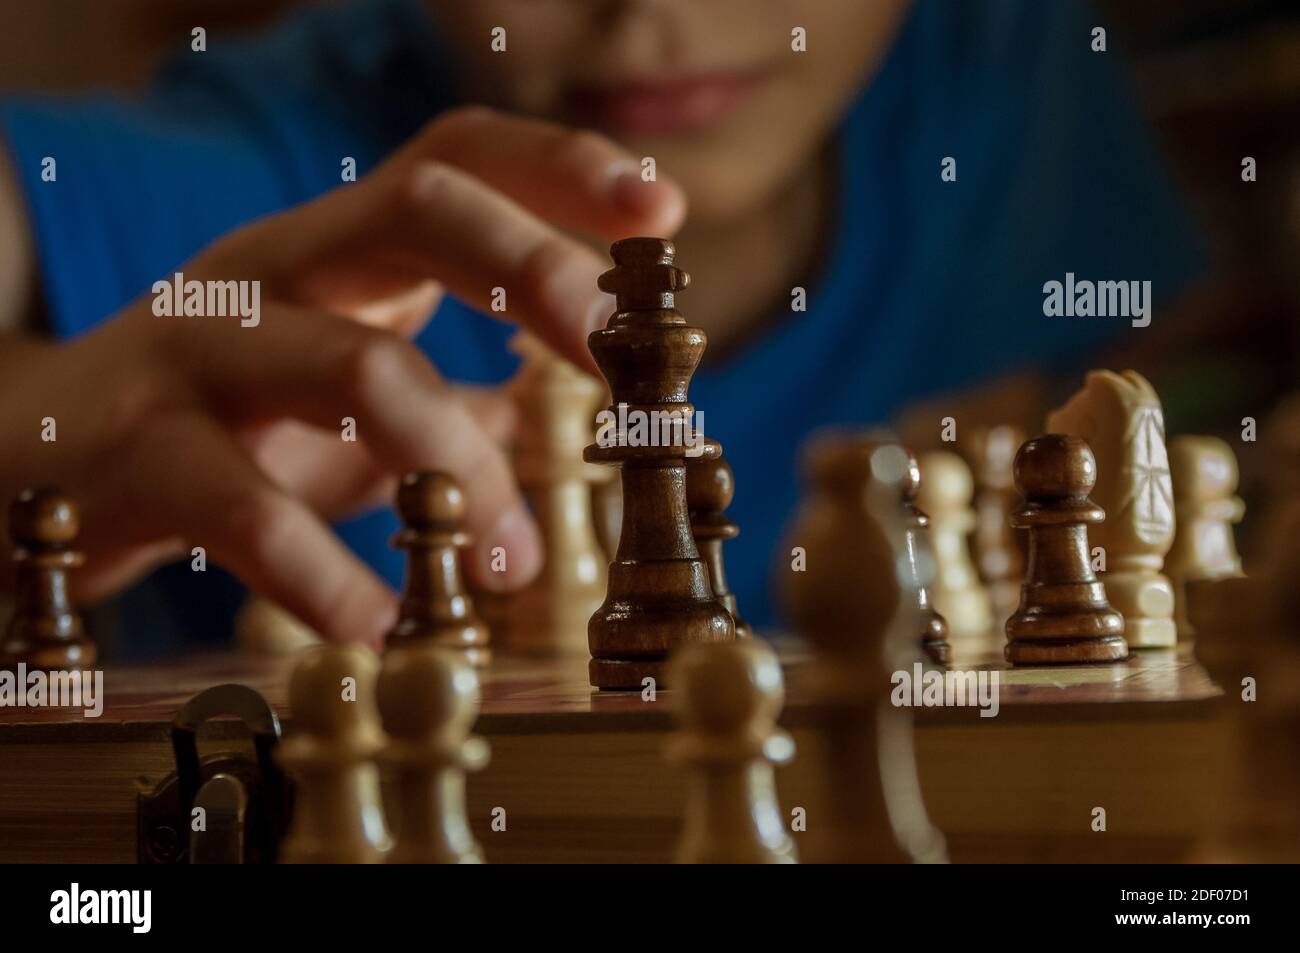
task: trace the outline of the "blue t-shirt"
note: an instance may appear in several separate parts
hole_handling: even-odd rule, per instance
[[[774,620],[768,580],[782,528],[799,497],[798,450],[805,436],[820,425],[882,423],[911,401],[1025,367],[1079,369],[1096,343],[1129,327],[1125,319],[1044,317],[1043,284],[1071,273],[1096,279],[1152,281],[1157,310],[1201,270],[1202,255],[1117,74],[1114,54],[1090,50],[1095,18],[1074,2],[918,0],[883,65],[843,118],[839,135],[839,212],[804,313],[787,312],[726,358],[704,360],[690,393],[737,473],[732,515],[742,536],[727,547],[728,572],[743,613],[760,627]],[[46,300],[56,333],[71,337],[102,321],[226,230],[338,186],[341,157],[352,156],[363,175],[453,100],[434,28],[417,0],[381,0],[301,13],[264,35],[181,57],[146,94],[132,98],[26,99],[0,102],[0,127],[19,175],[35,234]],[[228,633],[232,586],[185,571],[169,571],[127,600],[128,639],[141,649],[146,631],[178,628],[197,638]],[[504,380],[516,363],[504,345],[511,329],[448,299],[418,343],[447,376],[480,383]],[[345,541],[398,586],[403,562],[386,544],[396,519],[385,509],[340,526]],[[57,182],[41,181],[42,159],[57,159]],[[956,181],[941,178],[944,157],[956,159]],[[679,304],[690,318],[689,292]]]

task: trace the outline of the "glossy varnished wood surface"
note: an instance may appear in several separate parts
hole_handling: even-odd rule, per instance
[[[984,725],[1025,720],[1166,718],[1205,712],[1220,691],[1186,649],[1137,652],[1128,661],[1107,665],[1009,669],[995,651],[954,657],[953,667],[960,670],[983,669],[999,671],[1001,711],[996,718],[980,719],[974,709],[919,709],[920,722],[974,720]],[[76,709],[0,708],[0,744],[29,741],[149,739],[164,734],[178,707],[199,691],[216,684],[238,681],[260,691],[287,721],[293,721],[287,691],[292,659],[246,657],[232,654],[192,657],[104,668],[105,701],[102,716],[88,720]],[[672,719],[666,691],[653,702],[643,701],[640,693],[608,693],[591,689],[585,661],[581,659],[543,660],[499,656],[482,672],[483,700],[478,730],[485,732],[664,730]],[[783,723],[800,726],[815,704],[804,679],[806,654],[798,644],[777,640],[789,690]]]
[[[979,657],[955,656],[957,667],[983,666],[1001,671],[1001,710],[996,718],[980,718],[974,709],[921,709],[916,720],[917,760],[927,807],[956,861],[1096,860],[1119,862],[1180,859],[1205,829],[1208,765],[1217,764],[1221,742],[1219,693],[1195,660],[1175,652],[1138,654],[1122,665],[1007,671],[994,650]],[[468,783],[468,809],[473,829],[491,862],[667,861],[681,831],[685,793],[682,771],[665,760],[676,705],[670,691],[648,704],[635,693],[601,694],[590,689],[583,661],[541,662],[497,655],[483,673],[483,708],[474,730],[491,744],[491,762]],[[179,705],[213,683],[242,682],[261,691],[287,721],[287,737],[296,734],[287,693],[292,661],[228,655],[107,669],[104,717],[89,721],[69,711],[0,708],[0,862],[61,860],[131,862],[135,857],[137,785],[154,785],[174,769],[168,728]],[[805,807],[811,817],[823,817],[830,797],[822,779],[828,755],[803,678],[809,667],[799,648],[786,644],[781,651],[788,692],[780,723],[795,739],[794,761],[776,772],[782,808]],[[200,732],[200,751],[243,750],[245,731],[233,721],[207,725]],[[1100,839],[1088,827],[1088,809],[1103,803],[1125,818],[1123,829]],[[508,833],[491,830],[492,810],[502,805],[511,811]]]

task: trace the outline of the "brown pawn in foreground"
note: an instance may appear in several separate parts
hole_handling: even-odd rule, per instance
[[[775,725],[783,703],[783,684],[780,665],[774,653],[761,640],[747,639],[743,641],[687,645],[673,655],[670,667],[680,731],[670,742],[668,758],[689,772],[684,832],[675,856],[679,863],[722,864],[794,863],[796,857],[777,799],[773,766],[787,763],[794,755],[793,741]]]
[[[71,604],[67,594],[67,572],[83,563],[84,555],[71,547],[79,531],[79,517],[75,503],[52,487],[25,490],[10,504],[9,531],[14,545],[15,593],[12,611],[0,648],[0,670],[15,670],[20,663],[32,669],[65,670],[92,667],[97,657],[96,645],[87,638],[81,617]]]
[[[815,652],[807,674],[826,765],[823,805],[808,815],[825,817],[801,836],[803,860],[816,863],[945,862],[945,840],[929,821],[921,796],[914,753],[911,710],[890,705],[893,672],[912,672],[920,613],[913,571],[906,566],[906,521],[898,503],[912,460],[902,447],[857,437],[831,436],[814,441],[805,456],[812,489],[796,514],[786,549],[803,550],[805,569],[783,571],[781,581],[788,616]]]
[[[671,242],[654,238],[633,238],[617,242],[610,248],[615,267],[600,277],[599,287],[616,296],[616,309],[605,328],[589,335],[589,347],[611,390],[610,422],[584,452],[584,460],[622,467],[623,515],[617,554],[610,567],[606,600],[588,624],[590,684],[605,690],[641,690],[647,677],[663,688],[668,653],[685,644],[734,640],[734,621],[715,596],[691,534],[685,489],[687,456],[716,457],[722,450],[716,442],[704,439],[694,427],[694,409],[687,399],[690,380],[706,346],[704,331],[689,325],[675,307],[675,293],[689,285],[689,276],[674,265],[675,248]],[[662,440],[664,414],[688,426],[672,427],[669,441]]]
[[[1104,552],[1105,561],[1101,576],[1111,603],[1125,618],[1125,639],[1132,648],[1169,647],[1177,642],[1172,582],[1160,571],[1175,534],[1173,495],[1161,403],[1152,385],[1136,371],[1114,372],[1101,370],[1088,373],[1084,387],[1063,407],[1048,416],[1048,431],[1074,435],[1086,441],[1095,457],[1097,478],[1094,497],[1105,514],[1105,522],[1095,528],[1091,544]]]
[[[1007,622],[1006,660],[1016,665],[1057,664],[1120,661],[1128,656],[1123,616],[1109,605],[1104,587],[1091,570],[1088,528],[1105,520],[1105,512],[1087,497],[1096,480],[1096,461],[1086,442],[1074,436],[1050,434],[1028,441],[1017,454],[1014,467],[1015,483],[1026,501],[1012,516],[1012,526],[1029,530],[1029,560],[1019,609]]]
[[[379,863],[390,844],[384,821],[379,779],[374,760],[384,742],[374,695],[379,662],[374,653],[363,645],[327,645],[307,650],[290,677],[289,700],[292,716],[292,734],[279,746],[279,761],[296,783],[294,805],[289,830],[281,850],[281,863]]]
[[[920,461],[923,477],[916,503],[930,516],[930,538],[935,561],[934,583],[930,591],[935,608],[947,622],[950,641],[971,650],[987,650],[991,648],[989,638],[993,623],[989,595],[981,584],[970,555],[968,540],[976,525],[976,515],[971,506],[974,487],[970,470],[962,458],[952,452],[936,451],[922,455]]]
[[[479,710],[479,683],[473,669],[459,653],[426,644],[418,644],[386,652],[378,686],[378,703],[388,741],[380,761],[391,769],[395,793],[394,847],[386,859],[390,863],[427,863],[432,864],[483,863],[484,856],[470,829],[465,806],[465,773],[482,769],[489,761],[489,747],[482,738],[469,734]]]
[[[1012,424],[970,430],[962,448],[974,476],[976,525],[972,543],[977,568],[988,592],[992,605],[994,627],[999,636],[1006,622],[1018,606],[1025,565],[1025,541],[1022,533],[1011,528],[1010,517],[1019,504],[1019,495],[1014,487],[1013,464],[1016,452],[1026,439],[1024,431]]]
[[[688,460],[686,471],[686,490],[691,530],[700,554],[707,567],[713,592],[733,618],[737,639],[749,638],[752,634],[750,626],[739,616],[735,594],[730,591],[726,577],[723,558],[723,542],[738,537],[738,526],[724,515],[734,496],[734,474],[724,458],[713,459],[699,458]]]
[[[478,616],[463,581],[460,551],[472,542],[463,528],[466,505],[463,493],[454,479],[444,473],[423,471],[408,474],[402,479],[397,496],[397,510],[406,527],[393,536],[392,546],[407,550],[407,576],[397,623],[386,639],[386,649],[420,642],[462,651],[470,664],[483,665],[490,661],[489,632]]]
[[[1180,641],[1191,640],[1193,630],[1186,604],[1187,583],[1193,580],[1218,579],[1242,575],[1242,563],[1237,551],[1233,528],[1244,516],[1245,504],[1235,493],[1238,482],[1237,461],[1230,446],[1221,439],[1205,436],[1181,436],[1169,442],[1170,466],[1175,508],[1176,532],[1173,544],[1166,559],[1166,570],[1175,587],[1175,616]]]
[[[925,580],[934,578],[935,560],[931,542],[929,517],[915,503],[923,480],[916,455],[902,447],[907,457],[907,464],[901,485],[901,498],[905,517],[907,561],[915,578],[914,590],[917,598],[920,623],[919,645],[921,654],[928,660],[937,664],[947,664],[950,654],[947,620],[934,608],[930,593],[930,585]]]

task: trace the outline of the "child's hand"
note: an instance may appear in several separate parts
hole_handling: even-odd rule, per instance
[[[471,108],[443,116],[372,175],[296,209],[237,229],[179,269],[187,281],[261,281],[259,324],[245,328],[238,317],[159,317],[148,294],[94,332],[68,345],[5,339],[0,349],[0,493],[7,500],[25,485],[58,484],[81,502],[86,566],[75,575],[80,594],[93,599],[119,589],[164,559],[187,555],[195,545],[328,638],[377,642],[395,617],[396,596],[340,543],[326,521],[391,497],[398,474],[415,469],[443,469],[461,481],[469,501],[470,571],[483,584],[499,589],[524,583],[539,569],[542,548],[499,444],[512,423],[508,405],[499,394],[450,386],[406,338],[418,330],[445,290],[486,311],[494,286],[506,289],[507,318],[531,329],[561,353],[591,369],[584,339],[612,310],[595,285],[605,259],[563,232],[570,229],[607,241],[634,234],[672,234],[684,218],[684,196],[673,184],[641,182],[637,160],[600,136]],[[489,572],[489,551],[497,545],[507,549],[507,573]],[[344,417],[356,419],[356,443],[342,439]],[[41,439],[45,418],[52,418],[56,440]]]

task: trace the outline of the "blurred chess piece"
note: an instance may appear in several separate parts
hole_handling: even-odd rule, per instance
[[[805,833],[801,856],[808,862],[942,862],[947,858],[943,838],[930,822],[922,800],[913,749],[910,709],[894,708],[889,701],[894,670],[912,671],[922,616],[917,580],[907,550],[908,520],[899,503],[915,459],[900,445],[857,436],[832,434],[813,439],[804,457],[811,490],[798,509],[787,539],[787,550],[802,551],[806,568],[783,573],[780,582],[787,615],[815,652],[808,674],[819,734],[824,739],[828,817]]]
[[[69,571],[83,564],[84,555],[73,546],[80,528],[77,504],[56,489],[47,487],[21,491],[9,508],[9,533],[14,545],[15,592],[12,610],[0,644],[0,670],[13,670],[23,663],[30,669],[63,670],[93,667],[98,656],[95,644],[86,635],[82,619],[69,600],[67,579]]]
[[[794,755],[793,741],[775,725],[783,703],[783,683],[780,665],[773,651],[759,639],[685,646],[669,662],[680,730],[669,745],[669,760],[684,766],[689,776],[684,832],[676,854],[678,862],[731,864],[794,863],[795,851],[778,803],[773,765],[787,764]]]
[[[943,665],[949,661],[948,625],[945,618],[935,607],[931,596],[932,586],[935,579],[935,558],[931,540],[929,516],[915,504],[923,480],[916,455],[902,447],[907,456],[907,464],[900,485],[900,491],[905,530],[904,536],[908,570],[912,576],[912,583],[905,588],[916,595],[918,606],[920,655],[932,663]]]
[[[612,479],[592,485],[592,500],[596,534],[598,541],[607,561],[611,561],[616,557],[621,531],[623,506],[621,481]]]
[[[976,523],[972,543],[977,569],[986,587],[992,606],[994,632],[999,643],[1005,622],[1018,608],[1024,574],[1027,540],[1023,532],[1013,529],[1010,522],[1011,513],[1019,506],[1020,498],[1013,481],[1013,460],[1027,436],[1021,428],[1009,424],[990,427],[969,429],[961,447],[971,468],[975,484],[974,504]]]
[[[396,811],[394,847],[387,859],[391,863],[483,863],[483,852],[470,830],[466,813],[466,772],[480,770],[489,762],[488,742],[469,733],[479,713],[479,683],[473,668],[457,653],[423,643],[386,652],[378,687],[378,704],[389,741],[380,759],[392,770]]]
[[[1224,693],[1220,703],[1226,723],[1225,762],[1208,772],[1217,795],[1208,833],[1190,860],[1197,862],[1295,863],[1300,860],[1300,748],[1300,623],[1293,611],[1294,576],[1269,571],[1262,574],[1186,580],[1187,611],[1194,628],[1196,656]],[[1294,525],[1290,552],[1300,554],[1300,523]]]
[[[1100,575],[1111,603],[1125,618],[1125,639],[1132,648],[1168,647],[1176,644],[1173,585],[1160,569],[1174,539],[1174,505],[1162,410],[1158,396],[1147,380],[1132,370],[1120,374],[1103,370],[1088,373],[1084,388],[1047,419],[1049,432],[1078,436],[1087,442],[1096,458],[1097,480],[1092,497],[1105,512],[1105,522],[1090,529],[1091,544],[1104,550],[1105,571]]]
[[[1124,617],[1108,603],[1106,587],[1091,570],[1088,535],[1107,515],[1088,497],[1096,479],[1097,463],[1087,443],[1074,435],[1048,434],[1026,442],[1017,455],[1014,467],[1015,483],[1025,502],[1013,515],[1013,526],[1028,530],[1029,560],[1019,608],[1006,624],[1006,659],[1014,665],[1066,664],[1121,661],[1128,656]]]
[[[1227,443],[1218,438],[1205,436],[1181,436],[1169,442],[1170,465],[1176,517],[1176,534],[1166,562],[1166,570],[1175,587],[1175,611],[1180,640],[1190,640],[1193,630],[1186,608],[1186,583],[1195,579],[1214,579],[1242,575],[1242,565],[1235,542],[1234,525],[1241,521],[1246,505],[1235,493],[1239,481],[1236,457]]]
[[[235,627],[236,644],[241,651],[250,655],[263,656],[291,655],[310,647],[321,644],[322,640],[320,636],[297,619],[294,615],[270,600],[255,594],[250,594],[236,616]]]
[[[587,623],[604,599],[609,559],[598,542],[593,495],[594,485],[612,483],[613,471],[582,461],[582,451],[594,438],[596,413],[606,400],[605,385],[555,354],[533,335],[520,331],[509,344],[524,360],[508,388],[518,414],[512,456],[516,477],[536,519],[545,549],[543,566],[537,577],[523,589],[508,595],[475,596],[498,644],[517,654],[588,657]]]
[[[405,527],[393,537],[393,546],[407,551],[406,583],[396,625],[387,637],[386,648],[423,642],[463,652],[470,664],[483,665],[490,659],[489,630],[479,617],[462,578],[461,553],[472,541],[464,529],[466,503],[461,489],[454,479],[445,473],[422,471],[404,475],[397,494],[397,509]]]
[[[363,646],[326,644],[305,653],[292,672],[288,698],[292,714],[292,733],[279,747],[280,762],[295,782],[295,798],[289,830],[280,853],[282,863],[326,863],[355,864],[380,862],[390,843],[384,821],[378,773],[374,761],[384,743],[375,701],[375,682],[380,663],[373,652]]]
[[[1000,646],[1001,637],[992,638],[993,617],[989,596],[981,584],[970,555],[969,538],[978,523],[972,504],[974,486],[970,469],[961,457],[948,451],[933,451],[920,457],[921,483],[916,503],[930,516],[930,538],[935,560],[934,582],[931,591],[935,608],[947,622],[949,639],[955,645],[975,649],[988,649]]]
[[[1257,506],[1252,496],[1252,530],[1247,553],[1270,554],[1294,550],[1293,541],[1288,535],[1296,525],[1300,525],[1300,391],[1283,398],[1262,423],[1259,436],[1260,462],[1264,474],[1262,499]]]
[[[692,534],[709,574],[713,593],[733,617],[737,639],[749,638],[752,634],[750,627],[739,614],[736,597],[730,590],[725,573],[723,542],[739,536],[739,527],[724,514],[734,496],[734,476],[729,464],[720,456],[714,459],[700,458],[688,459],[686,469],[686,492]]]

